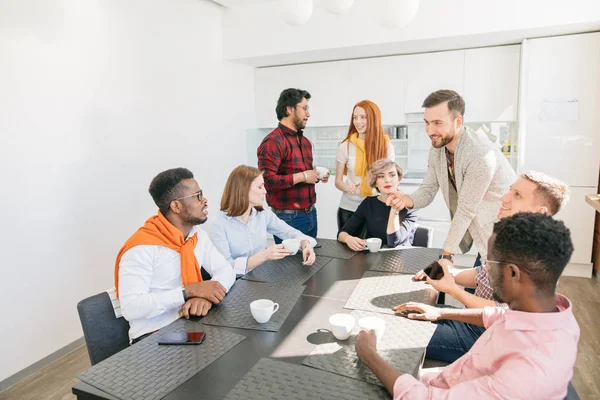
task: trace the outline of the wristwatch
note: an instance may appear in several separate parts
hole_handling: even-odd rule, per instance
[[[452,261],[454,260],[454,255],[452,254],[443,254],[439,256],[439,259],[446,259]]]
[[[184,300],[184,302],[187,302],[188,298],[186,293],[185,286],[182,285],[182,292]]]

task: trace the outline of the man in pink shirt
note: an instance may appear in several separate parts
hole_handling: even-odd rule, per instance
[[[574,251],[569,231],[561,221],[557,221],[546,215],[535,213],[519,213],[498,221],[488,242],[488,259],[486,265],[496,301],[509,304],[509,310],[492,306],[482,309],[442,309],[416,303],[403,304],[395,308],[398,313],[411,312],[407,318],[434,321],[450,319],[486,327],[486,331],[466,354],[453,363],[440,369],[424,370],[417,381],[413,376],[396,371],[377,354],[375,332],[361,331],[356,339],[356,352],[396,399],[505,399],[548,400],[565,398],[576,358],[579,328],[572,312],[572,305],[567,298],[555,292],[557,281]]]

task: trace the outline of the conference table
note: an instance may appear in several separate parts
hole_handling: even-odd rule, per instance
[[[95,380],[87,378],[93,375],[94,379],[110,383],[109,387],[113,390],[111,378],[116,383],[120,377],[115,375],[113,359],[117,361],[121,353],[129,351],[127,359],[134,359],[143,352],[166,347],[186,348],[208,346],[211,337],[229,337],[233,342],[232,347],[190,377],[182,377],[181,382],[175,378],[171,382],[173,389],[155,398],[174,399],[220,399],[226,396],[247,373],[264,357],[300,366],[305,358],[319,346],[337,342],[329,330],[328,318],[335,313],[349,313],[353,311],[344,308],[366,276],[377,275],[384,279],[391,277],[406,278],[433,260],[441,253],[441,249],[417,248],[402,250],[391,249],[377,253],[361,252],[350,252],[345,245],[329,239],[317,239],[321,247],[316,249],[318,270],[299,286],[293,283],[279,282],[275,284],[282,290],[288,291],[292,298],[294,292],[300,290],[298,297],[285,319],[276,331],[245,329],[215,325],[207,326],[203,324],[203,318],[192,318],[188,321],[181,319],[172,324],[185,323],[186,330],[194,323],[200,328],[206,328],[207,340],[199,346],[160,346],[152,344],[149,339],[161,333],[165,328],[91,368],[80,376],[81,381],[73,386],[72,390],[78,399],[105,399],[118,400],[128,398],[127,395],[113,395],[115,391],[98,389],[103,385],[89,384]],[[392,294],[380,296],[381,305],[373,301],[372,306],[390,310],[388,318],[399,318],[429,329],[431,323],[411,320],[393,314],[390,307],[396,301],[422,301],[435,305],[438,292],[429,287],[413,299],[409,293],[399,298]],[[236,286],[242,287],[269,275],[260,273],[262,266],[236,282],[228,297]],[[163,369],[173,374],[172,368],[167,365],[161,366],[159,360],[148,367]],[[298,271],[306,269],[297,254]],[[418,350],[421,364],[424,357],[424,347]],[[397,265],[405,265],[399,269],[404,274],[398,274]],[[156,384],[159,388],[170,382]],[[182,368],[181,374],[191,373]],[[243,340],[237,342],[236,338],[241,336]],[[314,371],[320,370],[302,366]],[[152,383],[146,382],[139,384],[148,385]],[[145,347],[140,345],[147,341]],[[206,319],[211,316],[212,309]],[[263,271],[268,271],[268,265]]]

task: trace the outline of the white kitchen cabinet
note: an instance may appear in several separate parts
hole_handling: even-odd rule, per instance
[[[449,89],[454,90],[462,95],[464,90],[464,68],[465,54],[463,50],[455,51],[409,55],[401,58],[405,66],[404,71],[406,81],[405,86],[404,100],[405,113],[419,113],[423,112],[422,103],[429,94],[440,89]]]
[[[382,112],[382,125],[399,125],[405,123],[404,102],[404,85],[405,75],[403,71],[404,62],[402,61],[405,57],[397,56],[385,57],[354,60],[350,61],[349,66],[350,71],[351,87],[350,93],[355,103],[365,99],[370,100],[377,104]]]
[[[343,61],[320,63],[255,69],[255,94],[257,121],[258,127],[265,128],[274,127],[278,124],[275,109],[280,93],[287,88],[297,88],[306,90],[312,95],[309,103],[311,116],[306,126],[338,126],[348,124],[352,111],[352,107],[355,103],[350,84],[349,61]]]
[[[464,97],[466,104],[465,120],[471,122],[516,121],[517,117],[520,61],[520,45],[506,46],[465,50],[464,81]]]

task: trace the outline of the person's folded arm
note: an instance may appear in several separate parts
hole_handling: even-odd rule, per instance
[[[213,244],[204,231],[198,229],[199,240],[198,245],[204,245],[204,253],[201,265],[211,276],[213,280],[218,281],[225,289],[228,292],[232,285],[234,284],[236,275],[231,265]]]
[[[271,139],[263,143],[259,147],[257,152],[258,160],[258,168],[263,172],[263,176],[265,183],[265,188],[269,191],[281,191],[292,187],[296,184],[302,182],[304,177],[301,172],[294,174],[278,174],[284,151],[284,147],[280,141],[275,139]]]
[[[452,400],[475,399],[543,399],[552,398],[555,390],[554,386],[547,384],[547,376],[532,378],[532,374],[543,373],[543,368],[522,354],[516,354],[507,359],[500,365],[499,369],[488,375],[483,375],[473,379],[461,382],[447,389],[434,386],[436,378],[432,378],[426,383],[421,382],[406,373],[396,379],[393,391],[393,400],[427,400],[432,399]],[[524,377],[527,377],[527,384],[522,384]],[[452,368],[451,365],[445,368]]]
[[[400,216],[403,216],[403,211],[398,215],[394,215],[394,221],[388,221],[387,242],[388,247],[395,247],[407,240],[416,228],[416,223],[418,218],[416,210],[408,210],[407,208],[406,213],[400,222]],[[394,232],[390,233],[389,230],[396,228]]]
[[[160,291],[150,292],[150,287],[154,271],[154,262],[158,246],[140,245],[132,248],[122,255],[119,266],[119,277],[118,288],[121,311],[125,319],[129,321],[141,319],[150,319],[171,310],[176,309],[184,304],[183,292],[181,287]]]

